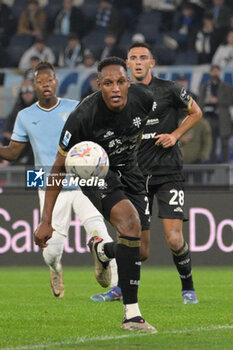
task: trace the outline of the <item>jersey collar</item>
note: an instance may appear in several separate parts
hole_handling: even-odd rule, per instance
[[[60,102],[60,97],[59,99],[58,97],[57,102],[53,107],[49,108],[45,108],[41,106],[40,105],[38,100],[36,103],[36,104],[40,109],[48,112],[54,109],[58,106]]]

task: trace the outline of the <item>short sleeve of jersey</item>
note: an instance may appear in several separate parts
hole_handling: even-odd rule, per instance
[[[70,148],[71,148],[77,143],[89,139],[89,133],[88,131],[90,130],[88,120],[89,119],[84,116],[88,115],[85,111],[81,104],[80,105],[76,107],[76,108],[70,115],[67,120],[63,128],[60,139],[59,144],[58,150],[62,155],[66,156],[66,155]]]
[[[178,84],[174,82],[172,86],[171,85],[171,89],[174,101],[174,105],[178,108],[183,108],[183,109],[188,111],[191,107],[193,102],[192,98],[184,88]]]
[[[27,142],[29,141],[28,136],[28,134],[23,122],[23,111],[22,111],[18,113],[14,126],[14,127],[11,139],[14,141],[21,142]]]

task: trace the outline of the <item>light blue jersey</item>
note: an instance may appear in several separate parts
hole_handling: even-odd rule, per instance
[[[59,98],[57,105],[49,109],[45,109],[40,106],[38,102],[37,102],[29,107],[22,110],[18,113],[14,127],[14,128],[11,140],[19,142],[30,142],[33,150],[35,161],[35,169],[44,168],[49,172],[54,162],[57,152],[61,132],[66,121],[69,115],[77,105],[78,101],[63,98]]]

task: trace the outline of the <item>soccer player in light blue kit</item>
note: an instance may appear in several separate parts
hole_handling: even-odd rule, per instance
[[[53,66],[47,62],[40,62],[35,69],[34,86],[38,97],[38,101],[29,107],[19,112],[15,124],[11,140],[8,146],[4,147],[0,147],[0,157],[9,161],[17,159],[20,154],[28,142],[30,142],[33,150],[35,161],[35,169],[45,169],[49,173],[56,157],[60,135],[64,125],[70,113],[74,110],[78,103],[78,101],[56,97],[56,90],[58,83]],[[64,286],[61,261],[63,250],[71,219],[72,207],[83,224],[87,233],[91,236],[99,236],[107,242],[112,241],[111,237],[109,236],[102,216],[80,189],[65,189],[59,193],[52,219],[52,226],[54,229],[53,237],[48,241],[48,245],[43,251],[43,256],[46,263],[50,269],[50,279],[53,296],[62,298],[64,295]],[[110,285],[115,285],[117,280],[117,270],[115,260],[111,266],[112,280]],[[39,189],[40,212],[42,213],[44,202],[45,190]],[[102,286],[106,287],[104,280]]]

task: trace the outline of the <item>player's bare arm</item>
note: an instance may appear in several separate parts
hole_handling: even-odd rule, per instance
[[[52,237],[53,229],[51,224],[52,220],[52,215],[53,209],[55,205],[56,200],[61,190],[62,186],[62,180],[65,176],[65,157],[58,152],[53,166],[51,172],[50,177],[55,178],[54,185],[48,190],[46,190],[45,200],[44,207],[42,215],[41,222],[34,234],[34,239],[36,244],[43,248],[48,247],[47,240]],[[51,179],[49,181],[51,184]]]
[[[27,143],[11,141],[10,142],[8,146],[0,146],[0,158],[1,158],[8,161],[12,161],[17,159],[25,147]]]
[[[156,136],[155,137],[156,141],[156,145],[166,148],[174,146],[181,136],[183,135],[189,130],[200,120],[202,116],[202,112],[200,108],[197,103],[196,103],[193,99],[190,107],[187,111],[187,115],[186,117],[177,129],[176,129],[170,134],[160,134]]]

